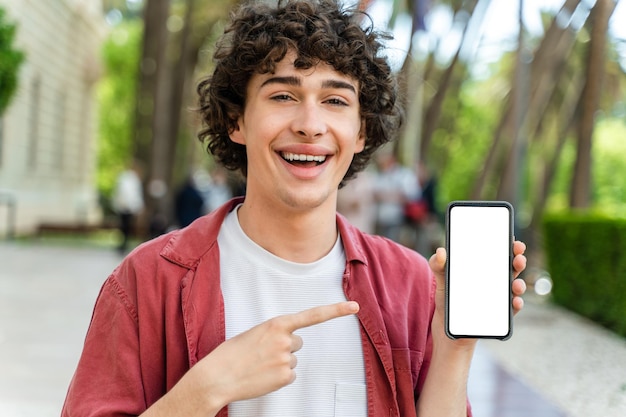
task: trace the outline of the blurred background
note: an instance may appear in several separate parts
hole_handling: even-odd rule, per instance
[[[445,210],[449,201],[465,199],[506,200],[515,206],[515,236],[528,244],[529,265],[523,276],[529,286],[528,301],[549,309],[535,315],[545,330],[544,314],[572,313],[607,332],[621,348],[626,329],[626,3],[615,0],[345,0],[369,13],[378,29],[395,35],[386,50],[401,83],[401,98],[406,110],[406,122],[395,144],[380,151],[368,169],[340,191],[339,210],[366,231],[385,235],[428,255],[443,242]],[[5,261],[0,290],[8,301],[10,281],[19,274],[5,267],[15,248],[44,244],[99,247],[122,255],[142,241],[186,224],[233,196],[245,194],[245,180],[217,166],[195,136],[201,126],[195,112],[197,82],[210,73],[214,42],[221,33],[235,0],[0,0],[0,261]],[[626,377],[617,382],[611,407],[626,416]],[[1,326],[14,312],[4,307]],[[120,257],[106,257],[112,268]]]

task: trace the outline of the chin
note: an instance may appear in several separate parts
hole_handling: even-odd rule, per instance
[[[302,191],[303,192],[288,193],[283,196],[282,200],[290,207],[294,209],[303,210],[312,210],[320,207],[327,203],[328,203],[329,197],[328,193],[323,193],[318,192],[313,194],[308,192]]]

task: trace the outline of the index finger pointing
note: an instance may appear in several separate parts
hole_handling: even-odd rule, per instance
[[[319,306],[296,313],[283,316],[287,328],[291,333],[299,329],[322,323],[332,319],[341,317],[357,313],[360,307],[357,302],[351,301],[347,301],[334,304]]]

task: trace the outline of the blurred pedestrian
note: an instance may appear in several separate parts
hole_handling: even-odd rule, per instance
[[[424,160],[420,160],[417,166],[418,177],[422,191],[421,196],[414,204],[420,208],[416,210],[420,214],[410,219],[416,231],[415,248],[417,251],[425,256],[430,256],[437,248],[445,243],[445,233],[443,225],[443,220],[437,206],[437,179],[434,173]]]
[[[228,174],[224,167],[217,165],[211,172],[211,181],[208,190],[206,207],[208,212],[212,212],[225,203],[233,197],[233,192],[230,185]]]
[[[343,215],[354,225],[364,232],[370,234],[374,234],[376,230],[376,204],[374,196],[374,174],[367,170],[361,172],[353,179],[347,182],[338,192],[337,211]]]
[[[120,173],[117,178],[112,199],[112,206],[118,217],[118,226],[122,236],[121,241],[117,248],[120,253],[124,254],[128,250],[129,242],[135,231],[137,216],[142,212],[144,208],[143,189],[141,177],[142,173],[141,165],[138,161],[134,161],[131,165]]]
[[[420,190],[418,180],[413,170],[400,164],[396,157],[391,151],[385,150],[375,157],[378,170],[374,183],[374,192],[377,209],[377,233],[400,243],[410,246],[405,238],[407,225],[405,219],[405,208],[407,203],[420,198]]]
[[[192,222],[203,215],[205,210],[205,204],[204,199],[197,186],[193,176],[189,175],[175,196],[175,208],[176,226],[182,228],[188,226]]]

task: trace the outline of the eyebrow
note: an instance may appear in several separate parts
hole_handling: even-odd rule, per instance
[[[288,76],[280,77],[276,76],[278,77],[272,77],[265,80],[261,85],[261,87],[272,84],[286,84],[292,86],[300,86],[301,82],[300,78],[292,76]]]
[[[353,93],[357,93],[355,87],[351,84],[347,82],[339,80],[326,80],[322,82],[322,88],[328,88],[347,89],[353,92]]]
[[[277,76],[266,79],[261,85],[261,87],[272,84],[286,84],[292,86],[300,86],[302,83],[300,77],[291,76],[287,76],[281,77]],[[339,80],[329,79],[331,80],[324,80],[322,83],[322,88],[329,88],[346,89],[356,94],[356,90],[354,86],[347,82]]]

